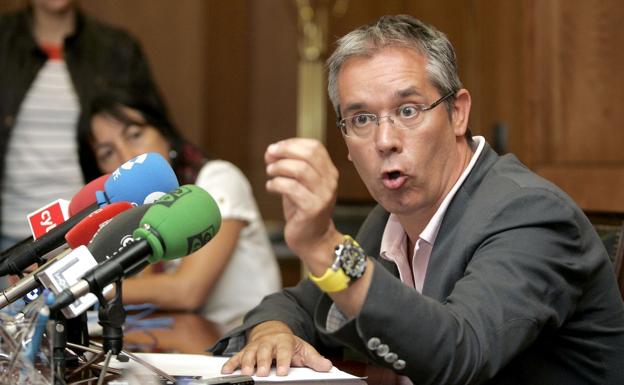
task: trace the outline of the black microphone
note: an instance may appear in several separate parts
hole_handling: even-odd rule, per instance
[[[146,204],[132,209],[130,213],[118,217],[113,221],[98,231],[88,246],[88,248],[97,259],[103,261],[115,258],[120,254],[122,250],[137,240],[133,237],[133,232],[140,226],[140,222],[145,214],[152,204]],[[137,266],[134,270],[128,271],[126,275],[130,276],[135,274],[144,268],[149,262],[145,261]]]

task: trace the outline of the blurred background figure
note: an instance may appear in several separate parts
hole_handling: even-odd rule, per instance
[[[184,140],[160,109],[154,108],[140,96],[117,92],[105,94],[95,99],[91,107],[84,112],[79,135],[79,143],[84,174],[90,179],[112,171],[129,159],[146,152],[158,152],[169,160],[178,177],[180,184],[194,183],[209,192],[219,205],[222,217],[221,229],[214,239],[197,252],[180,260],[166,262],[163,275],[154,270],[124,281],[123,299],[125,304],[150,302],[163,309],[200,311],[207,319],[226,324],[236,323],[266,295],[281,288],[280,273],[249,182],[240,170],[231,163],[206,156],[195,146]]]
[[[110,88],[119,88],[135,90],[145,96],[145,101],[164,112],[164,106],[138,42],[125,32],[97,21],[81,12],[75,0],[30,0],[22,10],[0,15],[0,205],[1,249],[5,249],[31,233],[25,215],[59,198],[70,199],[83,185],[76,140],[78,118],[83,107],[89,105],[94,95]]]

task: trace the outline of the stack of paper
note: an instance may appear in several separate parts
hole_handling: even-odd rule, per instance
[[[222,377],[221,368],[228,358],[203,355],[181,354],[141,353],[137,353],[136,356],[172,376],[189,376],[205,378]],[[300,383],[307,385],[336,383],[343,385],[365,384],[362,378],[354,376],[334,367],[328,372],[317,372],[308,368],[292,368],[287,376],[276,376],[274,367],[269,377],[253,377],[255,383],[272,383],[276,382],[292,384]],[[122,369],[130,369],[135,372],[149,371],[132,359],[127,363],[122,363],[112,360],[110,366]]]

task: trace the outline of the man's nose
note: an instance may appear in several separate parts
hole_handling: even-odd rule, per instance
[[[374,139],[377,150],[382,154],[386,154],[394,152],[400,152],[402,148],[402,142],[400,130],[397,129],[394,118],[388,114],[387,116],[379,117],[377,121],[377,125]]]

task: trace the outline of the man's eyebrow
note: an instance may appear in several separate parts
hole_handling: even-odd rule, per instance
[[[395,92],[395,96],[398,98],[404,98],[416,95],[418,96],[422,96],[422,94],[417,88],[412,86]]]
[[[348,112],[350,112],[365,109],[366,105],[367,104],[361,103],[352,103],[346,105],[344,111],[344,115],[348,115]]]

